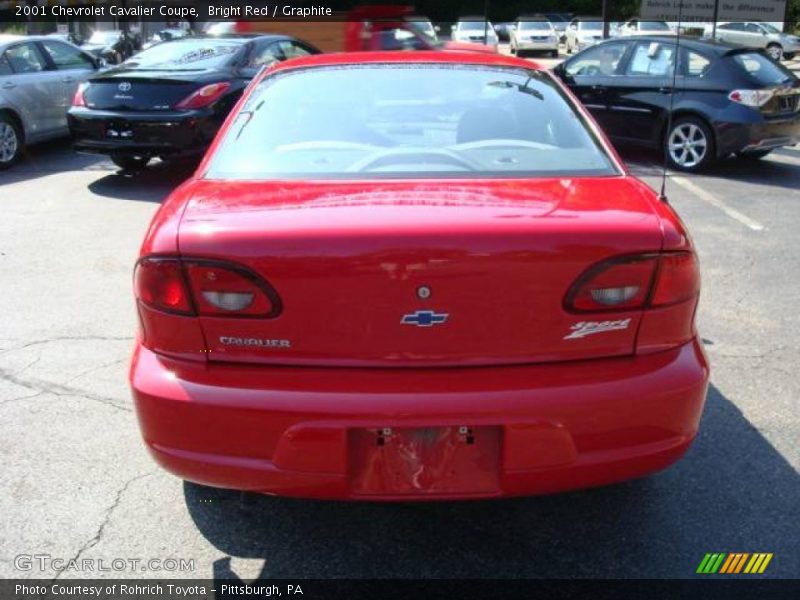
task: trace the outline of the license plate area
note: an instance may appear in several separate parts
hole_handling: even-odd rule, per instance
[[[498,491],[498,481],[500,441],[500,427],[441,426],[439,427],[354,429],[349,431],[348,448],[351,490],[354,495],[433,495],[460,494],[489,494]]]

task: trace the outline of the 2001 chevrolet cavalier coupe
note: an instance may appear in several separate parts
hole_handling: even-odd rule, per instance
[[[144,242],[133,278],[141,326],[129,375],[143,437],[155,460],[179,477],[208,485],[292,496],[383,500],[492,497],[543,493],[604,484],[644,475],[678,460],[695,438],[704,402],[709,370],[693,323],[700,285],[697,260],[689,235],[672,209],[627,171],[588,114],[555,78],[534,64],[509,57],[465,52],[324,54],[277,65],[256,79],[231,115],[194,176],[169,197],[155,217]]]

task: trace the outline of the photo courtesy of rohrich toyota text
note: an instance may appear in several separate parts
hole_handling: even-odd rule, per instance
[[[783,600],[800,596],[800,385],[795,365],[800,364],[800,250],[800,0],[217,0],[0,0],[0,528],[0,600],[140,600],[498,598],[678,598]]]

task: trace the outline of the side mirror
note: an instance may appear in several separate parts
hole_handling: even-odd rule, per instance
[[[102,57],[99,57],[95,59],[95,65],[97,70],[102,69],[108,67],[108,63],[106,59]]]

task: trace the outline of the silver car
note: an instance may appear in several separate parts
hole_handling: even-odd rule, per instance
[[[716,39],[727,42],[738,44],[757,49],[764,49],[774,60],[791,59],[800,49],[800,37],[784,33],[768,23],[754,22],[732,22],[719,24],[716,29]]]
[[[529,51],[540,52],[547,52],[553,57],[558,57],[559,35],[548,19],[519,19],[510,34],[510,51],[520,56]]]
[[[7,168],[18,159],[24,146],[49,139],[68,135],[66,113],[79,84],[101,66],[98,61],[70,43],[48,36],[12,36],[0,35],[0,169]]]

